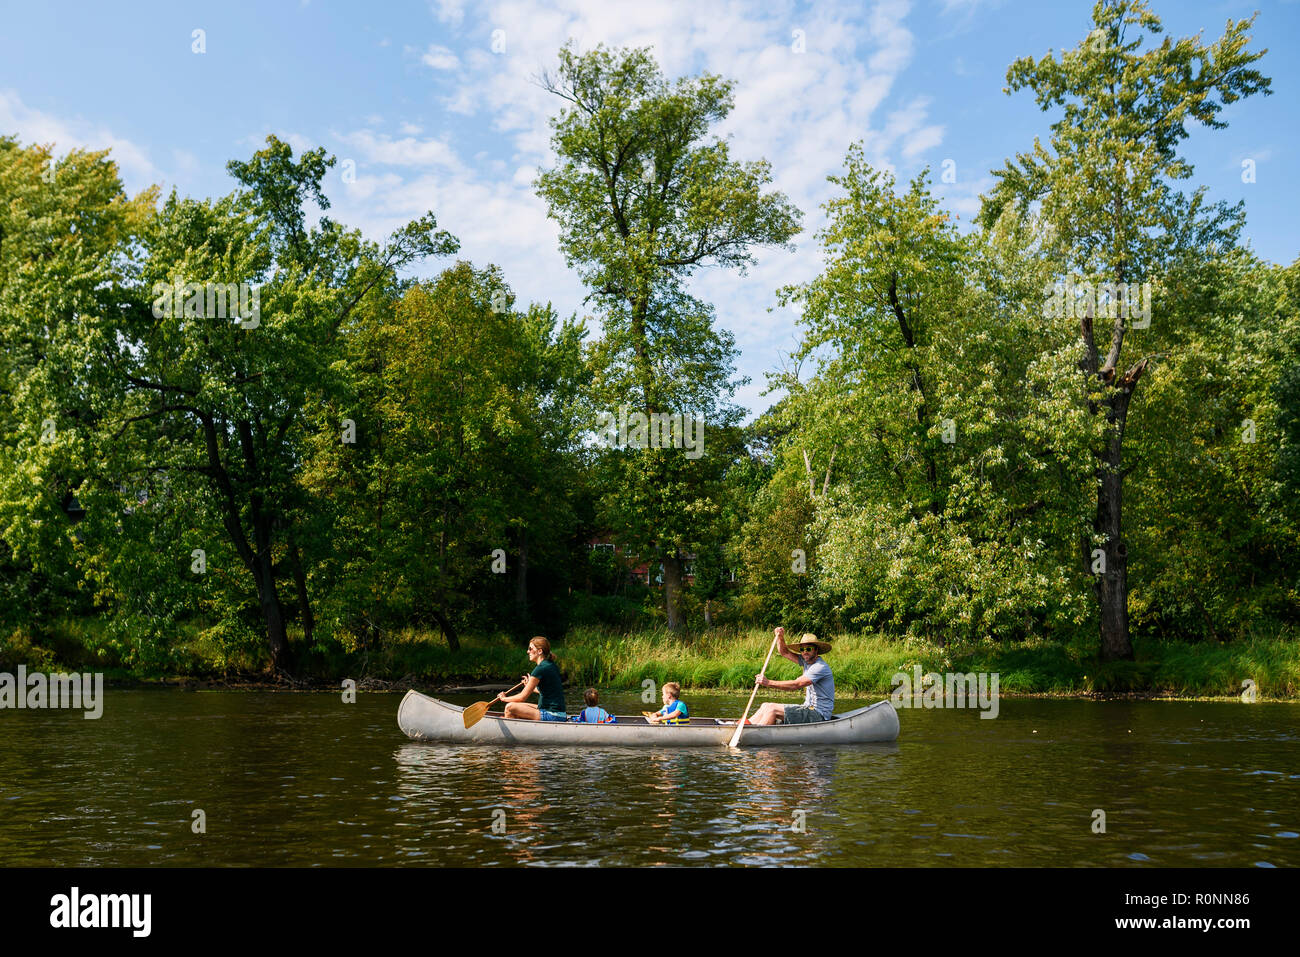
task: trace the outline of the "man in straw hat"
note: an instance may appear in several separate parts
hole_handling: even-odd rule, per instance
[[[759,686],[791,691],[804,689],[805,695],[802,705],[783,705],[771,702],[763,704],[753,717],[752,723],[758,725],[770,725],[783,722],[790,724],[818,722],[831,719],[834,702],[834,683],[830,667],[820,656],[830,652],[832,645],[807,632],[792,646],[786,645],[784,628],[778,627],[775,631],[778,653],[801,666],[803,673],[799,678],[787,681],[779,681],[756,675],[756,682]]]

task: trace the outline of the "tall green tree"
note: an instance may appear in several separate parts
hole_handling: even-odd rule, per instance
[[[1132,410],[1130,498],[1126,519],[1133,544],[1131,608],[1135,627],[1188,639],[1223,639],[1295,618],[1300,609],[1296,571],[1300,564],[1295,497],[1279,480],[1294,446],[1295,395],[1288,395],[1288,381],[1300,353],[1300,306],[1295,297],[1296,268],[1272,267],[1242,248],[1205,260],[1188,262],[1168,275],[1165,313],[1178,320],[1158,330],[1157,347],[1164,357],[1145,383],[1143,401]]]
[[[1006,163],[980,214],[986,227],[1009,209],[1026,216],[1036,204],[1053,234],[1059,275],[1079,277],[1081,288],[1120,288],[1122,284],[1150,283],[1155,300],[1151,323],[1168,321],[1159,306],[1163,277],[1175,261],[1234,244],[1242,223],[1242,208],[1206,204],[1203,187],[1187,196],[1175,184],[1192,176],[1192,166],[1177,152],[1192,122],[1218,130],[1222,108],[1254,93],[1269,93],[1270,81],[1250,66],[1264,54],[1246,50],[1253,18],[1229,23],[1221,37],[1208,45],[1195,36],[1144,47],[1163,27],[1143,0],[1100,0],[1092,10],[1094,29],[1077,47],[1060,55],[1018,59],[1007,71],[1008,92],[1029,87],[1043,111],[1061,110],[1047,146],[1035,139],[1034,150]],[[1102,655],[1106,658],[1131,658],[1128,600],[1128,548],[1123,532],[1126,428],[1135,391],[1156,355],[1132,354],[1132,298],[1108,297],[1085,308],[1078,327],[1082,356],[1078,364],[1090,412],[1105,421],[1102,440],[1095,448],[1095,506],[1090,532],[1080,537],[1082,562],[1094,570]],[[1095,318],[1109,324],[1109,331],[1094,328]]]
[[[576,405],[581,372],[581,325],[557,322],[552,309],[535,305],[519,312],[498,268],[479,270],[462,261],[430,281],[410,286],[397,303],[368,313],[348,342],[349,386],[311,413],[323,423],[315,432],[303,478],[313,495],[330,503],[334,547],[320,569],[330,621],[368,641],[398,627],[438,625],[455,651],[460,627],[474,612],[479,625],[522,626],[530,619],[529,568],[564,566],[572,518],[568,495],[580,425]],[[348,416],[356,423],[355,443],[345,446],[324,424]]]
[[[313,396],[332,388],[334,363],[341,357],[341,330],[367,295],[378,295],[400,270],[431,256],[455,252],[457,240],[437,228],[432,213],[397,230],[385,245],[370,243],[326,217],[309,228],[305,212],[309,202],[328,210],[321,180],[334,161],[316,149],[295,160],[288,145],[273,138],[248,162],[232,162],[228,167],[242,188],[215,205],[173,200],[162,212],[145,281],[244,282],[260,284],[261,313],[256,322],[187,321],[188,316],[144,316],[114,359],[137,411],[125,421],[134,429],[185,429],[174,459],[149,463],[150,470],[191,472],[203,476],[221,514],[224,530],[254,585],[274,666],[291,667],[280,575],[291,578],[299,617],[310,639],[312,614],[294,515],[304,510],[296,479],[306,433],[305,407]],[[143,448],[148,436],[132,436]]]
[[[86,610],[91,591],[81,589],[86,556],[69,516],[86,514],[80,499],[85,461],[97,455],[94,437],[108,411],[99,362],[87,361],[112,346],[116,319],[139,273],[141,240],[154,213],[158,190],[151,188],[132,199],[123,191],[117,166],[107,152],[73,151],[59,159],[47,145],[22,146],[15,138],[0,135],[0,536],[6,552],[0,560],[0,623],[42,624],[71,610]]]
[[[1074,622],[1081,611],[1064,554],[1047,543],[1062,540],[1065,478],[1077,481],[1083,450],[1051,437],[1074,412],[1052,386],[1052,376],[1065,365],[1060,357],[1036,363],[1049,341],[1039,319],[1036,298],[1047,274],[1031,224],[1005,224],[989,235],[961,236],[929,190],[924,173],[898,194],[891,176],[872,168],[856,144],[847,155],[844,173],[830,178],[841,190],[826,206],[828,224],[818,235],[826,256],[823,272],[809,283],[781,290],[784,301],[799,305],[804,333],[793,369],[778,380],[791,394],[776,414],[787,424],[765,517],[761,512],[749,540],[762,542],[771,527],[800,520],[793,496],[802,496],[809,525],[799,540],[788,540],[764,577],[786,576],[791,547],[804,547],[817,592],[850,623],[887,626],[933,638],[1007,636]],[[805,362],[816,362],[814,375],[802,381],[797,373]],[[1077,422],[1062,435],[1077,434]]]
[[[437,229],[431,215],[405,226],[381,247],[325,218],[309,227],[305,211],[310,204],[327,209],[321,179],[333,161],[314,150],[295,160],[289,147],[273,138],[248,162],[229,166],[241,187],[222,200],[202,202],[173,196],[139,228],[136,241],[115,259],[101,257],[100,275],[82,274],[93,296],[74,303],[49,290],[41,301],[65,314],[47,349],[26,365],[38,375],[28,402],[48,408],[67,442],[53,446],[65,460],[46,474],[60,474],[88,513],[78,530],[84,565],[104,593],[126,603],[139,619],[173,625],[186,607],[205,613],[204,598],[218,599],[220,616],[240,617],[251,596],[274,667],[293,669],[287,623],[295,616],[309,637],[313,623],[304,551],[301,518],[312,510],[297,480],[309,424],[303,409],[335,387],[343,328],[360,304],[394,282],[396,272],[425,257],[455,251],[455,239]],[[117,232],[108,224],[95,224],[75,246],[113,242]]]
[[[732,83],[709,74],[668,82],[647,49],[613,51],[600,47],[584,55],[567,46],[560,51],[558,72],[544,76],[544,86],[567,104],[551,122],[558,166],[539,175],[536,186],[560,228],[560,245],[570,266],[577,268],[601,314],[604,335],[592,350],[595,407],[616,415],[621,407],[648,416],[658,413],[694,414],[710,429],[734,425],[740,413],[727,401],[733,392],[734,340],[714,326],[711,308],[686,292],[686,282],[698,268],[714,265],[745,270],[756,246],[785,245],[798,230],[799,213],[782,194],[766,190],[771,178],[768,163],[733,161],[726,142],[708,134],[732,109]],[[605,487],[605,514],[624,543],[663,560],[668,627],[681,627],[682,558],[718,513],[714,497],[722,468],[705,451],[703,459],[687,460],[680,449],[621,450],[608,464],[612,481]]]

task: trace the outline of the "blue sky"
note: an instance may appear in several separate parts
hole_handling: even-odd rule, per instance
[[[974,0],[881,0],[875,3],[599,0],[395,3],[241,2],[210,3],[2,3],[0,13],[0,132],[67,149],[111,147],[132,193],[154,182],[198,198],[230,192],[226,161],[249,156],[273,132],[300,149],[322,146],[340,159],[326,184],[334,218],[377,239],[429,209],[462,243],[462,258],[500,265],[521,301],[551,301],[564,314],[586,314],[581,285],[558,253],[555,227],[530,185],[538,169],[551,165],[548,123],[559,102],[532,82],[570,37],[580,45],[650,45],[670,77],[708,69],[736,81],[736,109],[717,133],[731,137],[733,156],[771,161],[776,184],[805,212],[795,252],[765,251],[747,276],[706,270],[695,280],[694,292],[715,304],[720,324],[734,333],[741,352],[737,371],[753,380],[736,398],[756,413],[769,405],[764,377],[797,342],[796,315],[775,305],[776,288],[815,276],[821,262],[813,236],[830,189],[824,178],[840,169],[850,142],[863,140],[868,157],[906,180],[928,164],[946,205],[967,222],[1004,159],[1028,148],[1055,117],[1038,111],[1030,93],[1002,94],[1007,66],[1016,58],[1075,46],[1089,31],[1091,4]],[[1259,12],[1251,47],[1270,51],[1257,66],[1273,80],[1274,93],[1225,108],[1226,131],[1196,129],[1183,150],[1212,199],[1247,203],[1247,237],[1261,257],[1288,264],[1297,257],[1297,68],[1293,45],[1300,36],[1300,2],[1154,2],[1168,35],[1217,38],[1227,21]],[[956,183],[938,183],[945,159],[954,162]],[[1242,182],[1242,162],[1255,161],[1255,183]],[[441,265],[431,261],[419,273],[433,275]],[[200,29],[205,53],[193,52]]]

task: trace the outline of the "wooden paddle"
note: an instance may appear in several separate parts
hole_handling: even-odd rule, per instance
[[[754,688],[743,715],[737,725],[736,730],[728,744],[729,748],[738,748],[742,732],[759,685],[756,680]],[[776,648],[778,639],[775,633],[760,673],[760,677],[764,676],[771,657]]]
[[[465,730],[471,728],[481,720],[489,709],[491,705],[496,699],[492,701],[477,702],[464,709],[463,716]],[[521,681],[504,694],[510,694],[517,688],[521,687],[525,682]]]

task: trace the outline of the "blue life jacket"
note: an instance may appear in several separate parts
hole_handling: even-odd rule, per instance
[[[689,717],[688,710],[685,704],[679,699],[661,709],[656,713],[666,718],[660,723],[671,725],[680,725],[689,724]]]
[[[588,706],[569,720],[575,722],[602,723],[616,723],[616,717],[610,714],[603,709],[597,706]]]

